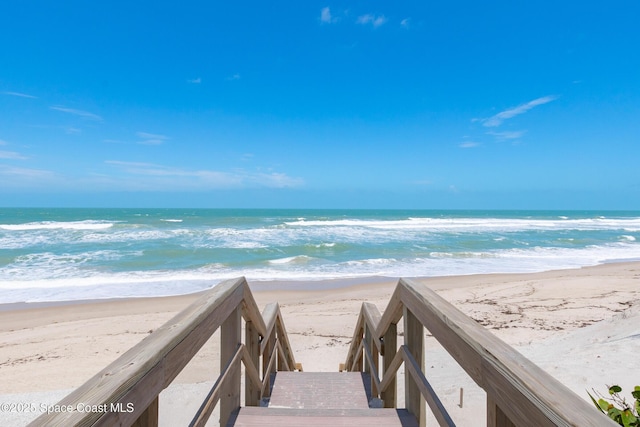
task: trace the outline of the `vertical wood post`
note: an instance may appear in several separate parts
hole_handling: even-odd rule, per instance
[[[368,326],[365,321],[364,328],[364,335],[363,339],[364,341],[363,346],[363,350],[365,346],[370,346],[371,340],[371,332],[369,326]],[[365,374],[366,373],[371,374],[371,371],[370,366],[367,359],[366,358],[364,350],[363,352],[363,360],[364,366],[363,366]],[[373,395],[374,391],[372,388],[372,393]]]
[[[157,395],[156,397],[145,410],[132,425],[132,427],[157,427],[159,419],[158,415],[159,407],[159,398]]]
[[[224,367],[235,354],[241,341],[241,310],[238,306],[221,325],[221,340],[220,355],[221,361],[220,366]],[[220,408],[220,426],[226,426],[232,412],[240,407],[240,389],[241,373],[240,366],[238,365],[230,370],[228,379],[221,389]]]
[[[259,372],[260,367],[259,362],[260,350],[259,335],[251,320],[245,323],[245,337],[246,345],[250,358],[250,360]],[[260,398],[260,394],[261,384],[254,384],[249,375],[245,375],[245,406],[258,406]]]
[[[277,371],[284,371],[285,369],[285,363],[284,354],[277,353]],[[274,329],[276,336],[282,347],[282,343],[280,340],[281,332],[280,323],[278,318],[277,317],[274,325]],[[283,347],[283,352],[287,351]]]
[[[378,348],[375,341],[376,339],[372,333],[369,330],[368,333],[369,336],[366,343],[369,347],[372,356],[375,373],[379,378],[379,355]],[[377,389],[376,384],[373,378],[373,371],[372,374],[371,383],[372,397],[380,396],[380,391]]]
[[[497,403],[493,400],[489,394],[487,394],[487,427],[516,427],[514,423],[508,418],[500,408]]]
[[[355,367],[355,371],[359,371],[362,372],[363,370],[363,365],[364,351],[360,351],[359,353],[354,356],[356,361]],[[360,340],[364,339],[363,336],[365,332],[364,327],[359,330],[359,331],[357,335],[359,339]],[[358,342],[358,346],[359,348],[359,344]]]
[[[270,380],[271,373],[268,369],[268,365],[270,360],[272,351],[275,349],[275,327],[270,336],[262,338],[267,341],[267,345],[266,343],[262,359],[262,370],[263,382],[266,377],[265,390],[262,397],[270,397],[271,387],[271,378]]]
[[[391,363],[397,352],[397,324],[391,323],[383,337],[383,377],[389,369]],[[396,408],[397,404],[397,375],[394,375],[392,382],[386,390],[381,394],[381,398],[384,402],[384,408]]]
[[[404,338],[406,347],[420,366],[420,368],[424,373],[424,330],[423,326],[410,310],[405,307],[403,310],[404,324]],[[405,373],[405,397],[406,407],[409,412],[413,414],[421,427],[426,426],[426,415],[425,402],[413,378],[409,375]]]

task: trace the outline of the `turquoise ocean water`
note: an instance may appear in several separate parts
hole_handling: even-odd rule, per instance
[[[310,210],[76,209],[4,209],[0,210],[0,303],[183,294],[205,289],[224,279],[245,276],[251,281],[286,281],[383,277],[410,277],[502,272],[529,272],[585,266],[614,261],[640,259],[640,212],[516,211],[435,211]]]

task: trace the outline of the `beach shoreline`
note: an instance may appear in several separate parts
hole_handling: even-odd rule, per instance
[[[629,326],[629,319],[615,320],[616,316],[636,309],[640,304],[640,262],[624,262],[572,269],[530,273],[485,274],[411,279],[429,286],[463,312],[535,361],[542,361],[542,367],[556,375],[565,375],[564,382],[575,391],[587,384],[600,388],[604,381],[615,381],[623,366],[632,366],[634,356],[618,346],[612,354],[598,354],[598,362],[610,367],[608,371],[595,369],[594,353],[584,350],[584,360],[575,354],[572,367],[550,357],[555,349],[535,350],[545,343],[570,338],[571,334],[607,321],[613,330],[633,328],[627,336],[640,335],[640,326]],[[0,394],[5,398],[38,392],[38,399],[59,395],[60,391],[76,388],[199,297],[200,293],[179,296],[79,301],[60,303],[24,303],[0,308],[0,378]],[[398,280],[389,278],[375,283],[361,283],[318,289],[320,282],[315,282],[307,289],[304,282],[296,282],[297,289],[274,289],[278,283],[249,282],[260,310],[269,302],[279,302],[296,360],[308,371],[336,371],[346,355],[361,304],[370,301],[383,312]],[[176,380],[177,384],[202,384],[216,378],[219,361],[219,350],[214,336]],[[427,368],[434,384],[447,384],[444,373],[457,369],[453,366],[437,370],[438,364],[448,356],[434,349],[428,351],[430,361]],[[580,364],[592,367],[593,373],[579,371]],[[444,386],[443,396],[455,395],[457,390],[449,390]],[[471,396],[467,413],[474,409]],[[588,348],[583,342],[578,348]],[[582,340],[595,340],[593,336]]]

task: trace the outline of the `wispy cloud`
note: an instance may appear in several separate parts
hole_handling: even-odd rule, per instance
[[[329,24],[338,22],[338,18],[332,15],[329,7],[325,7],[321,9],[320,19],[319,17],[321,23]]]
[[[496,127],[501,125],[503,121],[522,114],[537,106],[546,104],[557,99],[557,96],[547,96],[535,99],[519,106],[503,111],[487,119],[481,120],[484,127]]]
[[[231,81],[239,80],[241,77],[239,73],[236,73],[231,76],[227,77],[226,80]]]
[[[78,128],[72,127],[63,127],[65,133],[70,134],[78,134],[82,133],[82,130]]]
[[[115,161],[111,160],[104,163],[119,169],[126,174],[137,176],[135,182],[139,189],[154,190],[182,189],[187,190],[227,189],[242,188],[280,188],[297,187],[305,182],[299,178],[293,178],[283,173],[273,172],[251,172],[243,170],[235,170],[230,172],[210,170],[192,170],[141,162]]]
[[[145,145],[160,145],[170,139],[168,136],[163,135],[159,134],[155,134],[144,132],[137,132],[136,134],[141,140],[137,143]]]
[[[364,25],[372,24],[374,28],[380,27],[387,22],[387,18],[383,15],[376,16],[372,14],[367,14],[357,17],[356,23]]]
[[[471,141],[467,141],[459,144],[459,147],[465,149],[477,147],[481,144],[480,143]]]
[[[526,130],[521,130],[523,131],[511,131],[495,132],[491,131],[486,133],[489,135],[495,136],[498,140],[502,141],[507,140],[513,140],[521,138],[526,132]]]
[[[401,20],[400,24],[402,28],[409,29],[410,27],[410,18],[406,18],[402,20]]]
[[[2,92],[2,94],[7,95],[25,98],[37,99],[37,97],[32,95],[22,93],[18,92],[14,92],[6,91],[7,92]]]
[[[199,84],[203,81],[202,80],[199,76],[198,78],[192,79],[188,79],[187,82],[193,84]]]
[[[28,180],[50,178],[54,177],[56,174],[52,171],[37,169],[15,167],[4,165],[0,165],[0,176],[15,178],[19,178],[21,180]]]
[[[28,158],[27,157],[22,155],[19,153],[11,151],[0,151],[0,159],[20,160],[24,160]]]
[[[81,110],[63,107],[61,106],[51,106],[50,109],[63,112],[81,117],[87,119],[99,121],[103,121],[102,117],[96,114],[89,112]]]

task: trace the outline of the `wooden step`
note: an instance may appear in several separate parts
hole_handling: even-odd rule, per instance
[[[369,400],[367,396],[366,384],[370,383],[369,375],[358,372],[278,372],[275,377],[269,405],[270,408],[321,409],[369,409]]]
[[[365,426],[369,425],[379,427],[419,427],[415,417],[404,409],[303,409],[256,407],[243,407],[232,414],[227,427],[258,427],[267,426],[290,427],[346,427]]]

